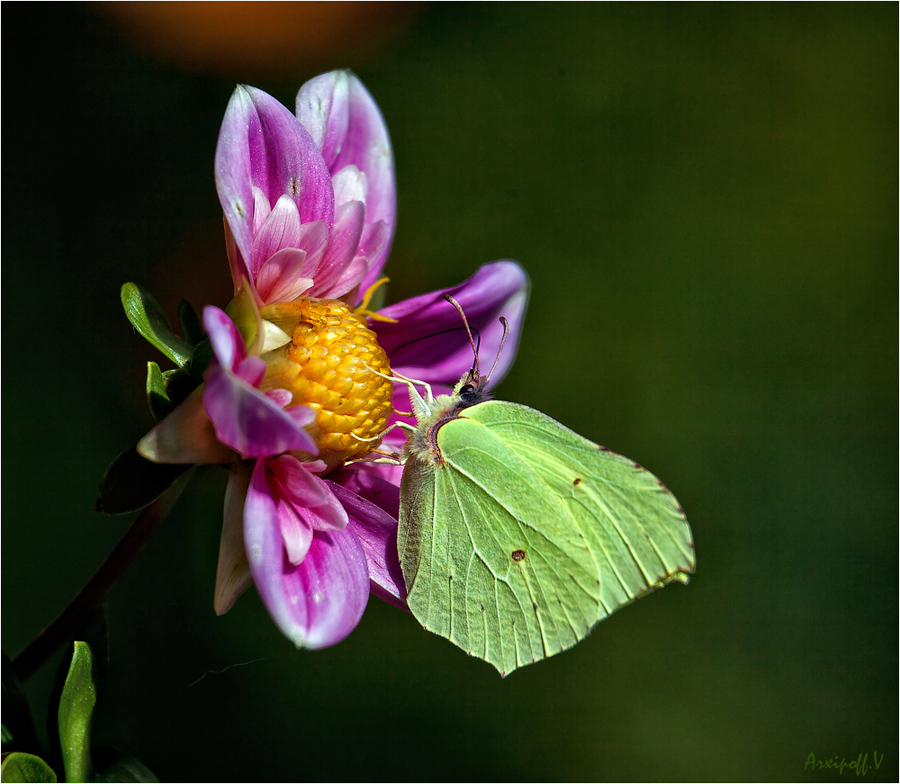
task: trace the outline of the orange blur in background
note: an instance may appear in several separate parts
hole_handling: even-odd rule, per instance
[[[404,26],[421,6],[417,3],[367,2],[114,2],[99,4],[94,8],[108,16],[139,49],[192,70],[226,73],[236,69],[271,74],[301,67],[328,66],[336,61],[351,64],[382,45],[398,27]]]

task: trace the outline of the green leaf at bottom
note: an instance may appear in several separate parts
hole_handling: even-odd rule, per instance
[[[85,782],[90,778],[91,770],[90,747],[90,731],[93,709],[96,702],[96,694],[93,677],[93,659],[90,648],[85,642],[76,641],[68,675],[61,696],[58,717],[60,743],[67,782]]]
[[[54,771],[40,758],[31,754],[19,752],[14,752],[5,756],[0,767],[0,781],[5,782],[54,783],[58,780]]]

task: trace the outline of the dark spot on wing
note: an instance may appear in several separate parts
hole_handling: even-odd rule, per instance
[[[582,478],[576,477],[573,481],[573,486],[577,486],[583,481]]]
[[[515,550],[511,553],[511,559],[516,562],[520,562],[526,559],[526,551],[519,549]]]

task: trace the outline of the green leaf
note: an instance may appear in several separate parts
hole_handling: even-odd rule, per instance
[[[194,382],[192,376],[188,373],[180,369],[171,369],[162,372],[167,393],[174,407],[176,407],[188,397],[198,384]],[[202,351],[203,343],[195,351],[191,366],[192,370],[197,365],[198,361],[202,361]]]
[[[91,775],[90,742],[90,732],[93,710],[96,701],[91,650],[87,643],[76,641],[68,675],[61,694],[58,717],[58,725],[66,782],[84,782],[89,780]]]
[[[112,748],[102,747],[94,750],[94,764],[95,774],[91,782],[158,782],[159,780],[147,767],[131,755]]]
[[[170,398],[164,374],[155,362],[149,361],[147,367],[147,377],[146,382],[148,405],[152,415],[157,422],[162,419],[174,410],[175,405]]]
[[[159,304],[150,293],[134,283],[125,283],[121,290],[121,300],[127,317],[137,331],[149,342],[180,367],[185,369],[189,366],[193,353],[192,348],[188,342],[172,332],[164,312]]]
[[[31,754],[20,752],[14,752],[5,756],[0,767],[0,782],[57,782],[57,776],[50,766],[40,758]]]
[[[169,414],[182,402],[186,399],[196,386],[191,376],[180,369],[174,369],[162,371],[156,363],[152,361],[148,363],[146,382],[148,405],[155,420],[159,421]],[[199,355],[195,352],[192,367],[196,364]]]
[[[3,751],[11,750],[13,746],[18,752],[36,752],[40,750],[30,710],[20,682],[16,676],[9,658],[4,652],[2,658],[2,709],[3,713],[2,728],[2,739]]]
[[[206,338],[206,333],[200,320],[194,308],[186,301],[182,301],[179,306],[178,311],[178,319],[185,339],[190,345],[195,346]]]
[[[483,378],[469,372],[450,396],[424,401],[410,383],[410,396],[419,422],[410,438],[401,482],[398,549],[411,612],[423,626],[497,668],[501,675],[561,652],[583,640],[598,623],[620,607],[672,581],[686,582],[695,567],[692,533],[680,504],[655,476],[641,466],[582,437],[542,413],[517,404],[485,399]]]
[[[119,455],[108,468],[101,482],[95,510],[107,514],[122,514],[138,510],[155,500],[192,466],[188,465],[156,463],[148,460],[140,455],[134,446]]]
[[[208,338],[204,338],[196,347],[190,369],[191,379],[196,386],[203,382],[203,376],[213,357],[212,347]]]

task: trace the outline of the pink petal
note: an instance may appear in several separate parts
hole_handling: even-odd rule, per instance
[[[315,285],[312,291],[318,296],[334,296],[329,292],[344,274],[356,255],[364,225],[365,215],[365,207],[360,201],[350,201],[337,209],[335,223],[330,236],[327,250],[315,276]],[[344,290],[348,290],[358,283],[362,276],[361,273],[353,283]]]
[[[306,252],[306,259],[302,269],[302,277],[315,279],[317,271],[328,245],[329,235],[328,227],[323,220],[306,224],[301,227],[301,235],[298,246]]]
[[[304,559],[312,540],[312,529],[306,522],[293,500],[279,481],[274,471],[278,458],[257,459],[247,497],[255,504],[267,504],[270,500],[274,505],[274,515],[271,521],[280,531],[288,562],[292,565],[297,565]],[[262,493],[262,501],[257,497]],[[271,511],[272,507],[263,506]]]
[[[309,289],[313,282],[311,278],[302,276],[302,271],[307,255],[305,251],[297,248],[284,248],[273,255],[262,265],[256,279],[256,286],[260,300],[264,304],[291,301]]]
[[[257,210],[256,203],[261,193],[268,205],[274,205],[285,195],[295,203],[301,223],[323,220],[331,226],[334,211],[333,192],[330,174],[315,143],[289,110],[263,91],[250,87],[238,86],[228,106],[218,140],[215,162],[216,182],[221,204],[241,255],[253,272],[265,259],[253,259],[253,244],[254,230],[263,224],[254,217]]]
[[[252,98],[245,88],[238,87],[229,101],[218,138],[214,165],[216,186],[226,221],[243,261],[248,265],[252,259],[254,199],[252,190],[250,150],[248,139],[249,117],[253,110]],[[235,286],[239,285],[239,279],[235,279]]]
[[[335,298],[344,298],[349,292],[355,288],[359,289],[360,283],[369,266],[368,258],[361,256],[356,256],[350,262],[324,296]],[[352,299],[359,299],[355,295]]]
[[[250,179],[266,196],[272,206],[283,194],[292,197],[297,206],[302,223],[323,219],[330,224],[333,214],[333,192],[330,174],[315,143],[289,110],[265,92],[253,87],[238,87],[248,92],[252,107],[246,114],[250,167]]]
[[[329,485],[309,471],[304,463],[288,454],[258,462],[258,476],[253,487],[253,492],[258,492],[265,481],[265,491],[275,502],[277,517],[289,563],[298,565],[304,558],[312,540],[314,530],[343,530],[348,524],[347,514],[332,492]]]
[[[282,408],[283,408],[290,404],[293,398],[292,393],[286,389],[271,389],[265,393],[275,404]]]
[[[471,328],[481,335],[480,354],[481,371],[487,375],[496,357],[503,329],[498,317],[504,316],[509,323],[510,331],[492,379],[492,385],[500,382],[514,359],[523,322],[529,289],[528,277],[519,265],[509,260],[483,265],[471,278],[457,286],[423,295],[384,308],[379,314],[396,319],[396,323],[373,321],[370,326],[375,331],[395,370],[411,377],[434,384],[455,385],[473,363],[473,352],[459,314],[443,297],[450,293],[461,305]]]
[[[350,75],[349,71],[335,70],[308,81],[300,89],[296,98],[296,116],[309,133],[324,156],[327,154],[326,164],[334,161],[345,137],[349,121],[349,81]]]
[[[253,232],[255,237],[256,233],[260,230],[268,218],[272,211],[268,196],[257,186],[253,185],[252,190],[254,207],[253,218]]]
[[[297,248],[300,236],[300,219],[297,207],[293,200],[290,196],[284,195],[279,198],[271,212],[255,234],[253,242],[253,256],[255,264],[262,264],[280,250],[287,248]]]
[[[389,252],[396,214],[396,193],[393,158],[386,126],[377,105],[359,79],[348,71],[332,71],[307,82],[297,94],[296,115],[317,142],[330,173],[334,174],[347,166],[354,166],[364,173],[367,181],[366,208],[366,223],[382,221],[389,227],[387,241],[381,244],[376,254],[365,253],[370,261],[370,276],[363,283],[363,289],[378,277]]]
[[[377,280],[381,273],[387,253],[390,247],[394,227],[383,221],[376,221],[365,226],[359,245],[359,255],[367,258],[367,271],[360,284],[360,291],[363,292]]]
[[[316,527],[322,530],[346,528],[347,516],[343,508],[331,492],[329,485],[309,470],[306,465],[293,456],[284,455],[269,462],[270,469],[283,489],[286,495],[296,506],[313,509],[320,518]]]
[[[364,204],[366,200],[367,184],[365,174],[354,166],[346,166],[334,175],[333,182],[336,208],[350,201],[358,201]]]
[[[294,567],[286,559],[276,504],[269,492],[262,470],[256,467],[244,511],[244,537],[251,571],[261,597],[276,625],[296,646],[315,649],[334,644],[348,635],[361,619],[367,601],[369,585],[365,554],[356,536],[349,531],[316,532],[304,560]]]
[[[374,469],[379,468],[381,464],[368,463],[359,463],[348,467],[342,468],[331,473],[328,477],[328,481],[377,506],[389,515],[394,521],[392,525],[396,527],[399,514],[399,486],[385,481]],[[342,495],[342,503],[346,498]]]
[[[406,591],[397,551],[397,519],[382,508],[381,504],[368,499],[337,482],[331,482],[333,491],[345,508],[350,518],[349,530],[356,534],[365,553],[372,593],[381,599],[406,610]],[[342,473],[349,486],[354,486],[370,497],[379,498],[392,507],[398,499],[397,489],[375,475],[351,469]],[[354,476],[347,477],[348,472]]]
[[[206,306],[203,310],[203,323],[216,359],[222,367],[232,370],[238,363],[246,357],[246,346],[242,336],[232,321],[225,312],[214,306]]]
[[[258,388],[265,375],[266,369],[266,363],[260,356],[248,356],[236,365],[233,372],[235,376],[241,379],[251,386]]]
[[[238,246],[227,218],[223,218],[226,242],[226,252],[235,292],[242,286],[245,279],[250,281],[252,277],[249,267]]]
[[[269,461],[269,468],[295,504],[302,506],[318,506],[326,503],[326,491],[324,485],[311,474],[295,456],[283,455]]]
[[[317,454],[316,444],[298,420],[299,412],[290,414],[261,392],[233,374],[226,371],[214,362],[207,371],[203,394],[203,401],[219,441],[229,446],[245,458],[270,456],[293,450],[299,450]],[[310,408],[306,417],[310,423],[315,415]]]

